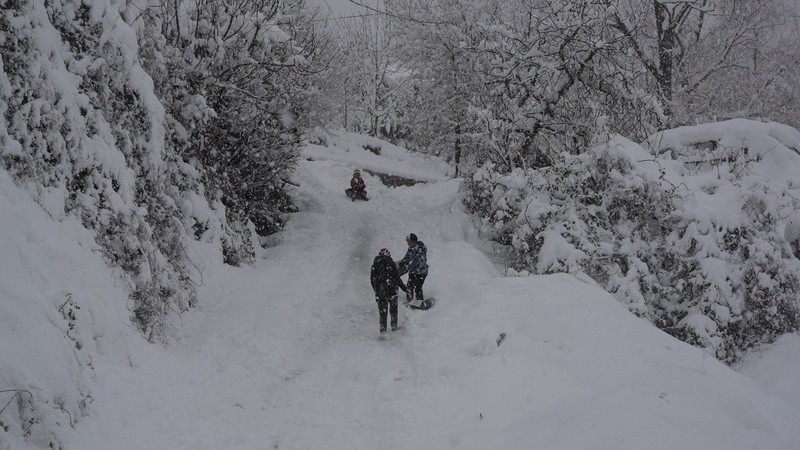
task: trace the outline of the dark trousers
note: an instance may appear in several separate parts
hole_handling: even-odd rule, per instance
[[[392,331],[396,331],[398,322],[397,318],[398,314],[398,298],[396,294],[389,297],[377,297],[377,301],[379,313],[380,327],[380,332],[385,332],[387,329],[387,312],[391,317],[391,327]]]
[[[425,273],[409,273],[406,293],[407,301],[411,301],[415,299],[420,300],[424,300],[423,291],[423,285],[425,280],[427,276],[427,272]]]

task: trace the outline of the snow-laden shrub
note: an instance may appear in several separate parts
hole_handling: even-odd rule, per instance
[[[195,297],[194,278],[199,278],[186,253],[192,239],[218,244],[226,262],[234,265],[253,260],[254,233],[266,235],[282,228],[282,215],[294,208],[284,182],[296,162],[299,137],[307,125],[303,118],[310,90],[304,77],[313,44],[305,47],[297,39],[309,41],[311,33],[297,3],[284,7],[277,2],[244,1],[231,8],[222,3],[201,0],[144,7],[133,2],[63,0],[45,3],[29,1],[9,2],[0,13],[0,158],[18,183],[28,185],[57,220],[70,213],[79,216],[87,229],[93,230],[109,261],[126,272],[131,293],[133,318],[150,340],[166,337],[170,316],[191,306]]]
[[[221,236],[225,261],[235,265],[253,259],[250,221],[259,235],[271,234],[283,228],[283,214],[294,209],[285,181],[297,161],[299,137],[308,124],[305,118],[312,93],[306,77],[311,55],[317,48],[312,44],[304,45],[312,34],[307,25],[299,2],[286,6],[277,1],[246,1],[231,6],[220,2],[197,1],[185,2],[179,5],[163,4],[142,14],[147,54],[146,63],[154,78],[156,91],[166,105],[171,132],[171,140],[183,158],[197,170],[202,178],[204,194],[212,205],[223,205],[225,214]],[[207,228],[209,224],[194,221],[192,227]]]
[[[67,214],[78,214],[86,228],[93,230],[109,261],[125,270],[134,302],[132,308],[135,321],[150,339],[163,338],[167,333],[169,312],[188,309],[195,296],[186,254],[187,237],[176,202],[181,198],[180,179],[191,177],[174,166],[180,160],[165,144],[164,112],[152,89],[152,83],[138,61],[136,33],[123,19],[118,5],[102,2],[89,5],[79,1],[64,1],[45,4],[38,2],[15,2],[2,11],[0,22],[4,37],[0,44],[3,67],[2,99],[8,105],[3,118],[4,166],[19,182],[31,187],[56,220]]]
[[[709,350],[724,361],[733,362],[744,350],[775,339],[781,333],[797,330],[800,323],[800,265],[783,230],[785,219],[795,213],[799,184],[763,178],[771,143],[740,145],[737,151],[729,147],[724,157],[708,157],[699,161],[684,150],[679,158],[664,154],[655,157],[634,143],[617,138],[580,156],[565,156],[562,162],[546,168],[502,174],[489,165],[478,170],[467,184],[466,207],[480,218],[482,228],[492,238],[513,248],[512,268],[536,273],[587,272],[635,312],[676,337]],[[798,168],[800,158],[789,158],[788,162]],[[746,121],[742,126],[758,129],[758,125]],[[781,157],[792,156],[785,145]]]

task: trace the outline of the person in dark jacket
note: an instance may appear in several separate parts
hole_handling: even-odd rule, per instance
[[[398,328],[398,322],[397,318],[398,310],[398,299],[397,288],[407,292],[407,289],[400,277],[400,275],[388,249],[383,247],[374,259],[371,268],[371,273],[370,278],[372,287],[375,293],[379,314],[380,333],[384,333],[387,329],[387,312],[391,317],[391,330],[395,332]]]
[[[408,250],[405,256],[398,264],[400,275],[408,273],[408,281],[406,293],[407,302],[411,302],[415,298],[418,300],[424,300],[423,291],[423,285],[428,273],[427,254],[427,249],[424,243],[418,239],[414,233],[411,233],[405,238],[408,245]]]
[[[356,169],[354,172],[350,182],[350,188],[346,190],[346,195],[354,201],[357,199],[368,200],[367,195],[366,186],[361,174],[360,170]]]

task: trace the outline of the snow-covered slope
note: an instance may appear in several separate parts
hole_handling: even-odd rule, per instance
[[[724,366],[700,350],[681,343],[634,316],[600,288],[567,275],[505,278],[480,248],[484,246],[458,203],[458,181],[447,179],[445,166],[383,143],[380,156],[362,149],[364,138],[345,134],[329,138],[329,146],[308,146],[294,180],[304,211],[293,216],[284,232],[270,238],[256,265],[239,269],[225,267],[197,246],[194,254],[204,278],[198,307],[185,315],[178,341],[165,348],[143,344],[127,324],[123,290],[92,251],[91,241],[67,222],[53,225],[26,195],[1,178],[3,208],[16,211],[2,216],[4,254],[15,257],[1,267],[0,392],[12,381],[17,388],[35,389],[57,396],[87,392],[93,399],[75,428],[52,426],[65,448],[98,449],[560,449],[796,449],[800,438],[800,404]],[[404,235],[414,231],[428,246],[431,269],[425,292],[438,300],[431,311],[400,310],[402,330],[379,341],[377,312],[368,279],[372,257],[384,246],[399,260],[405,251]],[[68,289],[81,306],[81,329],[114,345],[86,344],[94,369],[87,369],[75,361],[64,326],[55,315],[61,302],[58,289]],[[365,169],[370,202],[351,202],[343,195],[353,168]],[[752,361],[747,374],[765,366],[772,377],[786,377],[800,356],[789,349],[785,363]],[[380,184],[378,172],[428,181],[414,186],[390,188]],[[0,431],[0,438],[7,448],[26,448],[21,439]],[[5,424],[12,409],[0,413]],[[0,409],[10,396],[3,392]]]
[[[117,278],[106,265],[92,236],[74,217],[57,222],[32,200],[30,194],[16,187],[4,169],[0,171],[0,333],[0,449],[58,446],[62,436],[72,425],[80,431],[95,405],[95,382],[109,382],[99,378],[96,369],[108,365],[129,369],[136,359],[134,354],[146,349],[139,332],[132,326],[127,307],[127,294],[122,280]]]

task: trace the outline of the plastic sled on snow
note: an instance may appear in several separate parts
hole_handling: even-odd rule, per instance
[[[435,298],[431,297],[423,300],[414,300],[405,304],[412,309],[425,310],[429,309],[434,306],[435,302]]]
[[[353,201],[358,200],[362,200],[366,201],[370,200],[367,197],[366,191],[356,191],[350,188],[349,188],[345,190],[345,192],[348,198],[349,198]]]

